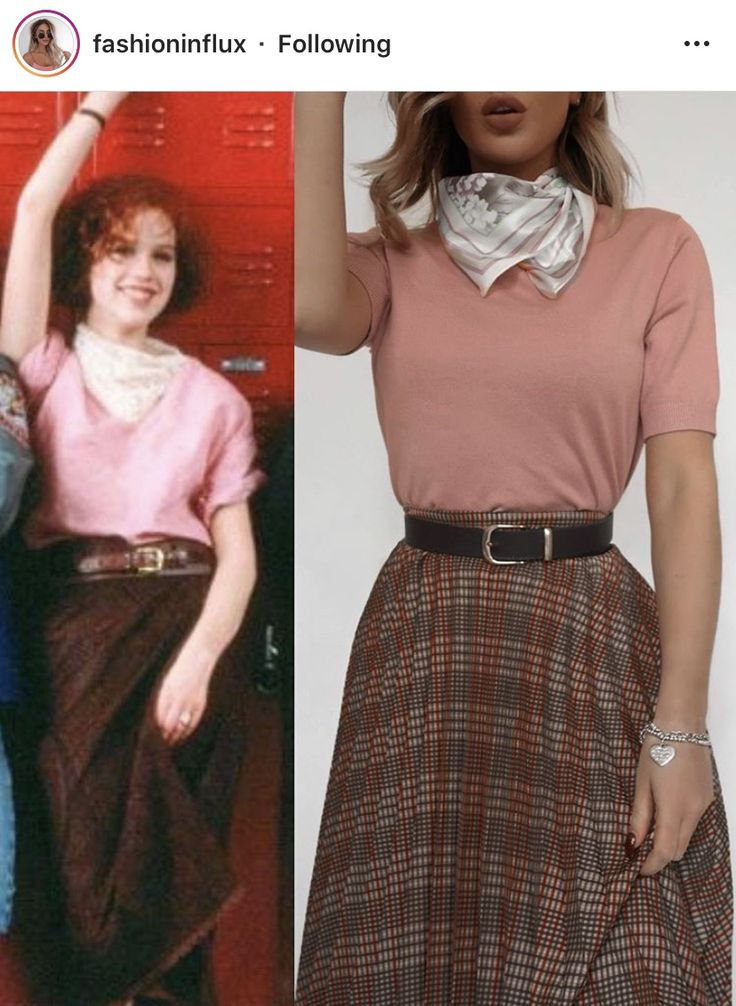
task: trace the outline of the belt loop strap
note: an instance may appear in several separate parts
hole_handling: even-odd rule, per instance
[[[553,559],[553,535],[551,527],[543,527],[544,535],[544,559],[545,561]]]

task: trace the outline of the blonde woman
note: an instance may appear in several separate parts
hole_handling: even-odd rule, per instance
[[[731,993],[732,884],[726,815],[706,723],[708,675],[719,604],[721,556],[713,441],[719,388],[712,288],[703,246],[688,223],[672,211],[625,206],[630,171],[609,130],[606,95],[599,92],[400,92],[389,95],[397,130],[388,153],[369,166],[377,228],[347,236],[342,188],[342,94],[297,95],[296,324],[299,345],[337,355],[368,346],[393,488],[405,512],[406,535],[386,559],[359,623],[348,670],[306,917],[297,991],[300,1006],[522,1004],[678,1006],[684,1002],[727,1003]],[[656,593],[613,543],[613,513],[646,444],[647,499]],[[407,229],[400,213],[429,199],[427,225]]]
[[[55,40],[55,28],[51,21],[44,19],[39,19],[32,23],[30,31],[30,46],[23,58],[33,70],[48,71],[57,69],[66,63],[71,57],[71,53],[59,47]]]

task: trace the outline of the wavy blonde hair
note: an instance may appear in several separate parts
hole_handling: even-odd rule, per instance
[[[458,92],[388,92],[388,101],[395,120],[396,132],[392,145],[384,155],[360,165],[366,176],[371,179],[369,189],[378,227],[385,239],[396,246],[407,247],[409,240],[407,227],[400,214],[418,203],[428,193],[431,205],[430,219],[435,217],[438,205],[438,183],[442,177],[470,173],[468,153],[452,122],[449,103]],[[618,227],[625,206],[629,184],[633,174],[608,125],[608,106],[605,92],[582,92],[579,106],[571,106],[565,123],[557,141],[557,167],[572,185],[592,195],[595,200],[613,207]]]

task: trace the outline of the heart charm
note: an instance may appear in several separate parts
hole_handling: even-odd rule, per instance
[[[675,756],[675,751],[674,747],[667,745],[654,745],[649,750],[650,757],[661,766],[663,766],[670,762]]]

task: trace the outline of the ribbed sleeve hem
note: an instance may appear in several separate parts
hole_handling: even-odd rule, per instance
[[[382,244],[375,229],[364,234],[355,235],[349,232],[348,240],[347,271],[358,280],[366,291],[370,305],[371,317],[368,331],[364,339],[356,348],[367,345],[371,346],[381,325],[388,296],[388,283],[387,266]]]
[[[354,349],[349,351],[351,353],[371,342],[375,334],[377,322],[377,304],[380,304],[384,289],[384,281],[379,277],[374,277],[364,271],[348,266],[348,271],[359,281],[366,291],[369,300],[371,316],[369,329],[363,341]]]
[[[695,430],[704,431],[716,435],[716,403],[661,402],[647,407],[646,411],[642,416],[642,428],[644,440],[653,435],[681,430]]]

